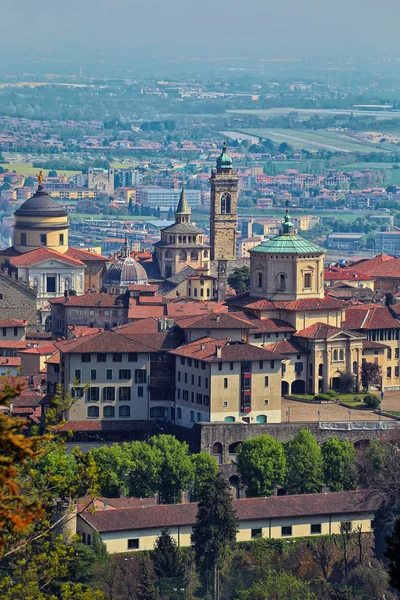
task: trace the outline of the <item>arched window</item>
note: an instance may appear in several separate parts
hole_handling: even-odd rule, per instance
[[[339,352],[339,360],[342,361],[344,360],[344,351],[341,349]]]
[[[196,236],[193,236],[193,243],[196,243]]]
[[[358,364],[357,362],[353,362],[353,374],[357,375],[358,373]]]
[[[207,288],[207,297],[210,297],[210,290],[211,289]]]
[[[88,418],[98,418],[99,416],[99,407],[97,406],[89,406],[87,410],[87,414]]]
[[[182,418],[182,410],[179,406],[177,409],[177,418],[180,419]]]
[[[202,287],[200,290],[200,295],[202,298],[204,294],[204,290]]]
[[[103,417],[112,418],[115,416],[115,410],[114,406],[104,406],[103,411]]]
[[[334,361],[338,361],[338,350],[334,350],[333,355],[333,359]]]
[[[323,375],[323,364],[321,364],[323,363],[319,364],[318,369],[318,376],[322,377]]]
[[[192,250],[190,255],[191,261],[197,261],[198,259],[198,253],[195,249],[193,252]]]
[[[280,273],[278,276],[278,290],[283,291],[287,290],[286,289],[286,276],[284,273]]]
[[[224,421],[227,422],[235,422],[235,417],[233,416],[228,416],[226,417],[225,417]]]
[[[197,292],[197,288],[194,288],[194,296],[197,297],[198,293]]]
[[[178,239],[179,243],[182,243],[182,236],[179,236]]]
[[[229,193],[225,192],[221,195],[221,214],[230,214],[231,212],[231,197]]]
[[[261,272],[258,272],[257,275],[257,287],[262,288],[263,284],[263,276]]]
[[[265,415],[258,415],[256,418],[256,422],[259,423],[267,423],[267,416]]]
[[[172,259],[173,255],[172,256],[172,252],[171,250],[167,250],[165,253],[165,258],[168,259]]]
[[[208,252],[206,249],[204,252],[204,258],[208,258]]]
[[[119,406],[119,417],[130,417],[131,412],[130,408],[131,407],[126,405],[123,405]]]
[[[183,250],[182,249],[179,253],[179,261],[184,262],[187,260],[187,253]]]
[[[188,236],[188,243],[191,243],[191,236]]]
[[[202,415],[199,411],[197,414],[197,421],[200,422],[202,421]]]
[[[173,243],[173,239],[172,236],[169,236],[169,243]]]
[[[186,236],[183,236],[183,243],[186,244],[186,240],[187,242],[186,237]]]

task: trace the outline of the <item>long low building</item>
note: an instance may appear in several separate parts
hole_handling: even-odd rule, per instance
[[[248,541],[259,536],[272,539],[304,537],[318,535],[339,534],[341,523],[352,524],[353,528],[361,526],[363,533],[372,532],[374,515],[379,503],[364,491],[345,492],[252,498],[233,500],[233,506],[238,522],[237,542]],[[149,506],[144,499],[142,507],[137,508],[111,509],[98,509],[94,512],[85,511],[77,516],[77,532],[85,543],[91,545],[95,531],[100,535],[109,553],[119,553],[137,550],[141,551],[153,549],[156,540],[163,528],[168,527],[178,546],[190,546],[192,529],[196,519],[198,503]]]

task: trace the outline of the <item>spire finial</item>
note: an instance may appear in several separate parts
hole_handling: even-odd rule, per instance
[[[39,174],[37,175],[38,181],[38,187],[42,187],[43,185],[43,177],[42,170],[39,170]]]
[[[292,233],[293,225],[290,220],[289,211],[289,201],[288,197],[285,201],[286,208],[284,220],[283,225],[283,234],[290,234]]]

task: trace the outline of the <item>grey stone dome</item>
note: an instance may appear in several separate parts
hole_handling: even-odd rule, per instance
[[[25,201],[15,213],[16,216],[41,216],[64,217],[68,216],[64,208],[53,198],[47,193],[43,186],[39,186],[34,195]]]
[[[146,271],[137,261],[130,257],[121,257],[114,262],[110,267],[107,274],[107,278],[106,282],[108,285],[127,286],[131,284],[147,284],[148,282]]]

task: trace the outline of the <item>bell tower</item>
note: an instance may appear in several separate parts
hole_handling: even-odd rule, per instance
[[[222,152],[216,162],[216,168],[212,170],[210,181],[211,187],[210,218],[210,230],[211,260],[218,260],[223,259],[228,260],[236,258],[237,203],[238,187],[238,179],[235,171],[232,166],[232,159],[227,153],[226,142],[224,141]]]

